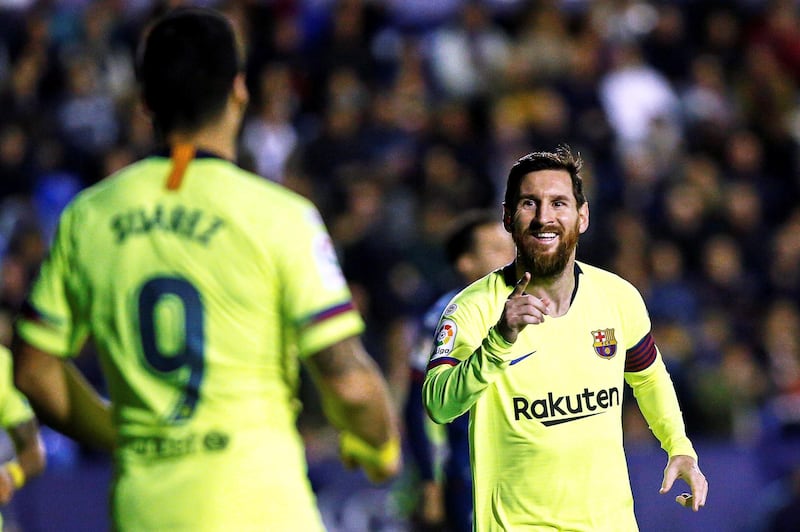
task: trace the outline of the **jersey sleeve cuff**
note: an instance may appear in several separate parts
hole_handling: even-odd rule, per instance
[[[70,356],[70,350],[61,333],[53,328],[22,318],[15,325],[16,332],[24,341],[36,348],[56,356],[62,357],[66,357]]]
[[[514,343],[509,342],[492,326],[489,330],[487,335],[482,344],[483,344],[484,352],[490,360],[498,364],[508,362],[506,359],[506,355],[510,354]]]
[[[365,328],[365,324],[358,313],[354,309],[324,320],[306,328],[299,341],[301,357],[306,357],[349,337],[362,334]]]
[[[696,461],[698,460],[698,456],[691,443],[688,439],[684,439],[684,441],[680,441],[675,443],[668,449],[668,453],[669,457],[672,457],[681,455],[690,456]]]

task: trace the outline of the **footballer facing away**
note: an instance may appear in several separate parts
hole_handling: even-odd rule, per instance
[[[133,164],[80,193],[64,211],[54,243],[29,296],[26,314],[18,322],[14,346],[16,382],[43,420],[72,438],[114,452],[114,480],[111,495],[112,528],[119,531],[324,530],[309,482],[303,442],[296,428],[299,364],[305,363],[316,383],[328,418],[342,436],[342,458],[349,464],[360,465],[371,479],[380,482],[399,472],[399,431],[382,374],[359,340],[364,324],[354,305],[328,235],[316,208],[303,197],[235,166],[236,138],[248,98],[233,26],[222,15],[207,9],[185,8],[168,12],[147,31],[137,62],[143,98],[166,149]],[[98,350],[111,402],[107,405],[69,363],[90,337]]]

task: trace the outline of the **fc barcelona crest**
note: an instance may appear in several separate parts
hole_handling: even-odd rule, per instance
[[[609,328],[592,331],[591,333],[593,338],[593,346],[596,354],[602,358],[609,359],[615,356],[617,348],[617,341],[616,343],[614,328]]]

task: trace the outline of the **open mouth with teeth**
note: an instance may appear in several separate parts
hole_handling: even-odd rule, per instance
[[[534,239],[540,242],[546,243],[555,241],[558,237],[558,233],[550,231],[549,232],[541,231],[539,232],[532,232],[531,235]]]

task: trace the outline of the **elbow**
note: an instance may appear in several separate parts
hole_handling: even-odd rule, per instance
[[[426,406],[426,410],[431,420],[438,424],[445,424],[452,420],[446,416],[440,411],[432,409]]]
[[[20,391],[30,399],[35,393],[39,384],[36,368],[37,355],[38,353],[27,344],[16,338],[12,346],[13,364],[13,383],[16,389]]]
[[[28,477],[35,477],[41,475],[45,471],[47,464],[46,452],[43,444],[40,441],[36,450],[29,464],[29,468]]]
[[[46,470],[47,461],[45,447],[41,437],[37,436],[36,441],[25,448],[17,451],[17,460],[25,471],[26,477],[33,478],[42,474]]]
[[[423,404],[428,417],[437,424],[445,424],[451,421],[453,417],[448,415],[445,403],[442,397],[438,397],[433,387],[430,385],[427,379],[423,385],[422,396]]]
[[[33,389],[31,380],[26,373],[15,367],[13,378],[13,383],[16,389],[23,393],[26,397],[30,398],[31,393]]]

